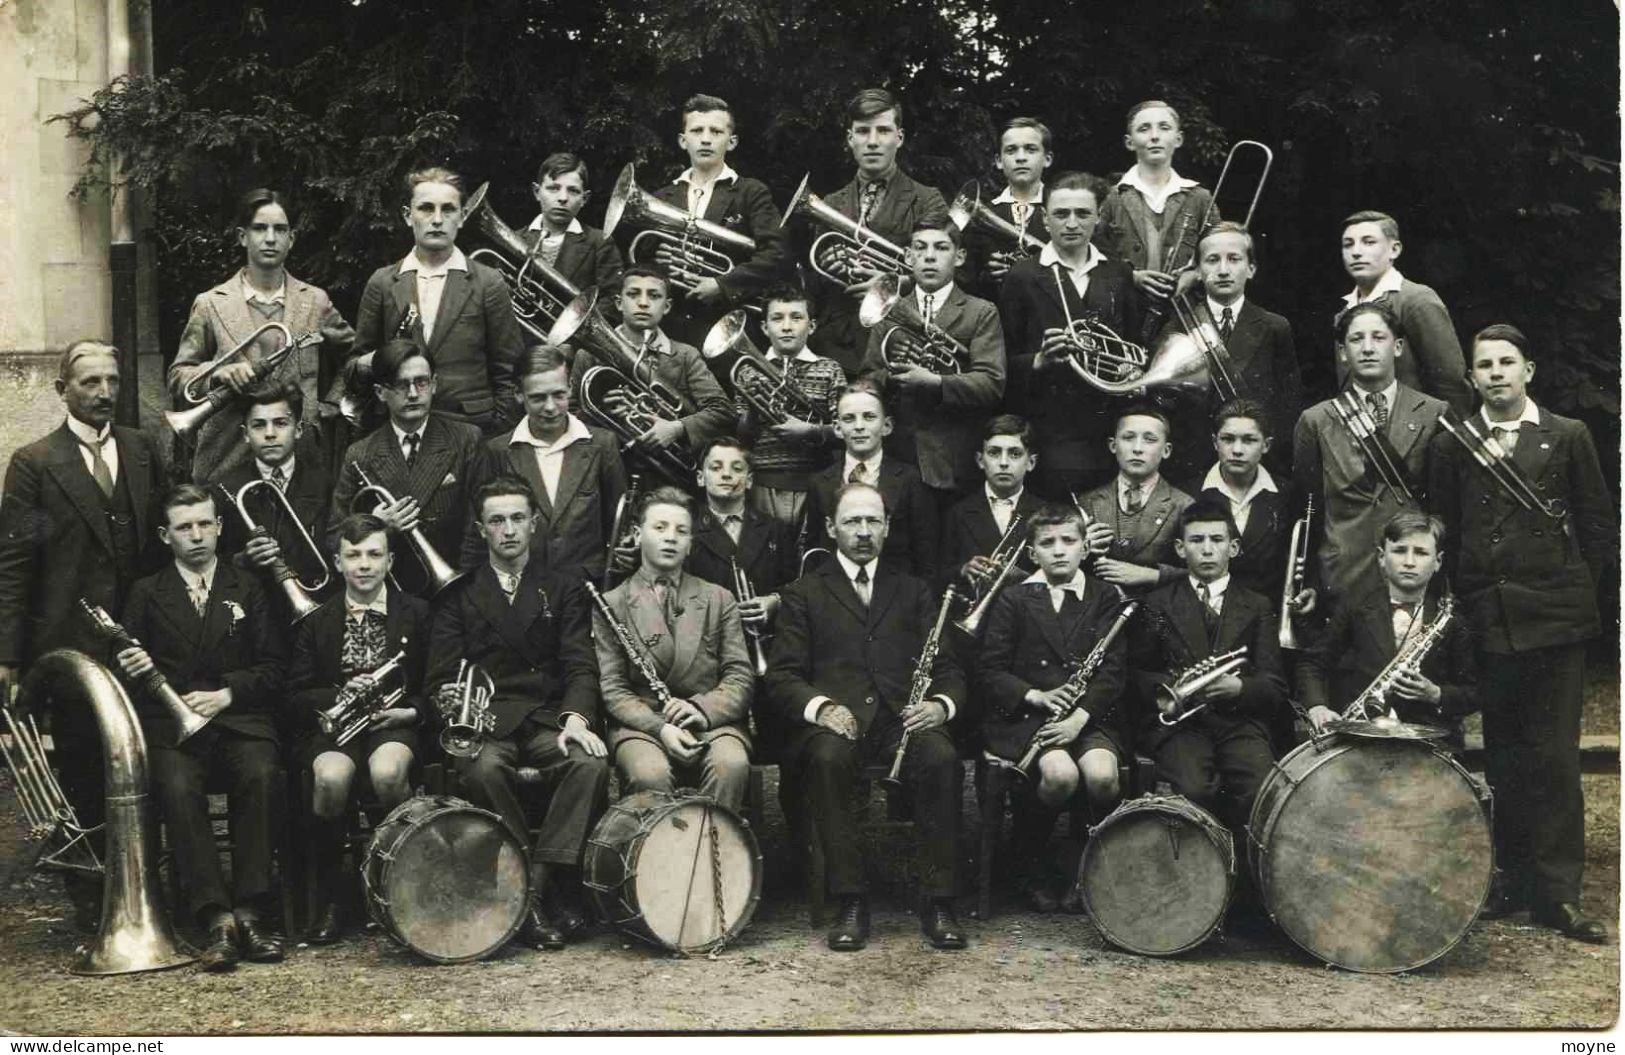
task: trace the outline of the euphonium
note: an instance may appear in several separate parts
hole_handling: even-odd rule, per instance
[[[1044,724],[1061,721],[1079,706],[1095,674],[1103,663],[1110,648],[1138,607],[1138,601],[1129,601],[1119,613],[1105,635],[1100,638],[1060,687],[1065,700],[1064,710]],[[1030,779],[1030,768],[1042,750],[1036,733],[1027,750],[1013,768],[1014,774],[1024,780]]]
[[[588,422],[609,430],[620,439],[622,456],[645,466],[668,483],[685,490],[693,486],[697,465],[690,449],[685,444],[663,449],[650,445],[637,445],[637,440],[651,428],[657,419],[673,420],[663,403],[648,387],[633,381],[620,371],[609,366],[595,365],[582,372],[577,392],[580,414]]]
[[[495,728],[495,717],[490,710],[496,690],[494,682],[484,669],[464,659],[460,664],[457,680],[457,703],[448,707],[443,700],[440,704],[444,726],[439,735],[439,744],[446,753],[455,758],[475,758],[482,752],[486,736]]]
[[[607,239],[623,220],[645,228],[633,238],[628,248],[628,256],[634,264],[649,264],[660,246],[666,247],[678,261],[665,269],[672,284],[683,290],[692,290],[700,280],[727,274],[735,267],[733,259],[721,246],[745,256],[756,251],[755,241],[722,225],[703,219],[643,191],[636,185],[634,165],[630,163],[623,168],[612,191],[606,208],[603,232]],[[646,241],[650,247],[642,256],[639,249]]]
[[[221,483],[220,489],[236,510],[251,536],[268,534],[265,528],[253,519],[246,506],[246,494],[262,486],[272,494],[314,558],[314,565],[321,569],[321,577],[314,583],[305,583],[280,554],[268,569],[273,579],[283,590],[290,604],[295,624],[316,610],[320,606],[310,595],[322,591],[331,579],[322,553],[301,522],[284,492],[268,479],[257,478],[246,483],[234,494]]]
[[[207,725],[211,719],[200,714],[186,704],[161,671],[155,668],[140,680],[147,693],[166,710],[177,725],[176,744],[184,741]],[[93,627],[117,650],[139,646],[134,638],[103,609],[81,597],[80,602],[81,609],[90,619]]]
[[[464,573],[456,570],[438,554],[420,528],[415,527],[405,535],[407,540],[423,567],[427,578],[428,595],[432,597],[463,577]],[[380,504],[387,505],[395,502],[396,498],[387,488],[373,482],[359,462],[351,461],[362,486],[351,499],[351,512],[357,512],[356,505],[369,495],[376,495]]]
[[[1023,543],[1017,533],[1025,517],[1019,514],[1013,514],[1007,528],[987,558],[997,566],[996,571],[979,583],[970,609],[965,616],[955,622],[955,626],[963,632],[973,637],[978,635],[987,612],[1008,578],[1021,554]]]
[[[968,232],[974,225],[997,235],[1006,250],[1018,260],[1042,250],[1047,242],[1028,232],[1025,225],[1019,226],[1005,219],[994,210],[981,202],[980,181],[972,180],[964,184],[949,208],[950,221],[962,232]]]
[[[954,585],[949,585],[945,590],[932,628],[923,644],[912,674],[909,698],[903,713],[922,705],[932,680],[932,668],[940,648],[941,640],[948,613],[958,596]],[[881,778],[882,785],[894,789],[901,786],[901,768],[911,736],[910,730],[905,727],[887,775]]]
[[[225,406],[240,398],[239,393],[224,385],[210,387],[215,374],[239,355],[246,356],[262,334],[270,330],[283,334],[284,344],[258,361],[252,361],[254,375],[250,387],[268,377],[301,348],[319,343],[324,339],[319,331],[313,331],[296,338],[282,322],[271,321],[259,326],[233,348],[220,354],[197,370],[181,387],[181,398],[194,405],[182,410],[165,411],[163,417],[175,434],[184,438],[193,435],[204,422]]]
[[[1163,683],[1156,688],[1156,701],[1159,712],[1159,720],[1163,725],[1174,726],[1207,707],[1206,702],[1187,708],[1190,697],[1211,683],[1237,670],[1245,664],[1248,647],[1243,646],[1230,652],[1209,657],[1194,663],[1179,674],[1172,683]]]
[[[399,668],[407,654],[402,650],[368,674],[369,682],[364,688],[354,691],[341,687],[330,707],[316,710],[317,721],[322,732],[332,736],[337,746],[344,746],[369,727],[375,715],[390,708],[404,697],[406,689],[403,683],[387,690],[383,686],[385,679]]]
[[[1288,557],[1278,622],[1278,642],[1281,648],[1295,650],[1301,647],[1297,637],[1292,616],[1292,600],[1304,587],[1304,565],[1307,560],[1310,542],[1310,533],[1314,509],[1312,494],[1307,500],[1304,516],[1295,521],[1290,537]]]
[[[107,975],[173,968],[196,959],[175,937],[158,894],[155,833],[149,808],[148,758],[146,740],[130,700],[110,671],[81,652],[58,649],[43,656],[31,666],[18,691],[15,707],[20,716],[30,716],[53,698],[92,708],[104,750],[106,781],[106,852],[100,932],[94,941],[80,946],[70,971],[83,975]]]
[[[844,286],[859,280],[853,272],[855,268],[904,276],[910,272],[906,250],[839,212],[809,190],[810,174],[805,176],[781,218],[781,228],[797,216],[807,218],[828,229],[813,241],[809,254],[809,263],[814,271],[829,280]],[[819,261],[826,256],[841,269],[838,273],[828,269]]]
[[[723,316],[708,332],[701,347],[701,355],[709,361],[732,352],[737,356],[729,372],[736,394],[745,400],[766,424],[781,424],[792,418],[816,424],[828,424],[828,406],[818,406],[796,382],[786,362],[776,364],[758,350],[749,337],[746,328],[748,316],[742,309]]]
[[[468,254],[468,259],[484,263],[500,273],[509,288],[515,314],[521,326],[536,340],[546,340],[548,331],[564,307],[582,291],[563,274],[540,259],[541,236],[536,239],[535,248],[527,246],[525,238],[505,224],[486,200],[489,183],[481,183],[465,205],[465,230],[469,225],[490,247],[477,248]]]
[[[900,277],[888,274],[880,277],[865,295],[859,307],[859,323],[868,329],[885,322],[890,325],[883,335],[880,347],[882,360],[888,368],[905,365],[916,365],[935,373],[945,375],[961,373],[961,362],[969,362],[969,350],[945,331],[923,319],[912,297],[902,294]]]
[[[1419,673],[1423,662],[1429,653],[1441,640],[1454,615],[1455,598],[1447,595],[1441,600],[1434,620],[1425,627],[1423,631],[1397,650],[1395,655],[1366,689],[1355,698],[1340,716],[1343,720],[1368,721],[1387,712],[1387,699],[1401,673]]]
[[[572,300],[562,311],[546,338],[550,344],[563,345],[573,341],[585,347],[598,360],[622,375],[642,393],[658,416],[671,420],[693,412],[693,407],[681,394],[656,377],[653,360],[645,362],[649,355],[647,349],[636,347],[607,320],[597,306],[600,291],[593,289]]]

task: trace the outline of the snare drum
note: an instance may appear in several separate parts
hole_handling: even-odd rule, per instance
[[[435,963],[456,963],[480,959],[500,949],[521,927],[529,901],[529,871],[526,852],[496,814],[449,796],[417,796],[400,805],[375,829],[361,869],[371,916],[393,940]]]
[[[1235,874],[1235,855],[1231,833],[1212,815],[1181,796],[1146,796],[1123,803],[1092,831],[1079,864],[1079,884],[1085,909],[1103,936],[1112,944],[1143,955],[1168,956],[1191,950],[1211,936],[1221,925],[1232,894]]]
[[[1463,937],[1487,899],[1493,870],[1493,848],[1487,789],[1446,753],[1417,738],[1332,735],[1305,742],[1280,760],[1262,785],[1249,821],[1248,859],[1265,907],[1293,942],[1327,963],[1361,972],[1399,972],[1419,967],[1443,955]]]
[[[762,858],[754,835],[744,820],[707,797],[647,791],[634,794],[609,807],[590,837],[584,857],[584,884],[603,919],[638,939],[683,954],[709,951],[734,939],[752,919],[760,897]]]

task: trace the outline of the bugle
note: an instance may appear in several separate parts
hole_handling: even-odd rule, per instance
[[[333,737],[335,744],[342,747],[366,730],[372,723],[375,716],[390,708],[405,696],[406,688],[403,683],[386,690],[383,686],[388,676],[397,671],[407,655],[403,649],[369,673],[366,686],[353,691],[346,687],[339,689],[331,706],[316,711],[317,723],[322,732]]]
[[[1308,558],[1314,509],[1313,494],[1307,500],[1304,516],[1295,521],[1290,537],[1288,559],[1278,621],[1278,643],[1282,649],[1296,650],[1302,647],[1296,633],[1293,618],[1293,599],[1304,589],[1305,575],[1304,569]]]
[[[1550,519],[1560,521],[1566,516],[1566,505],[1562,498],[1544,498],[1498,439],[1481,431],[1479,424],[1447,411],[1438,418],[1439,425],[1466,450],[1504,492],[1527,511],[1538,513]]]
[[[996,570],[974,584],[975,590],[970,608],[966,615],[953,624],[960,630],[973,638],[979,634],[988,611],[1013,570],[1025,543],[1018,533],[1025,518],[1020,514],[1013,514],[1006,529],[987,558],[996,566]]]
[[[296,624],[320,606],[311,596],[325,588],[331,579],[324,556],[299,519],[284,491],[267,479],[257,478],[246,483],[233,494],[223,483],[218,485],[236,512],[251,536],[269,536],[267,529],[252,518],[245,500],[249,492],[262,487],[270,492],[314,559],[315,566],[321,570],[320,578],[312,584],[302,580],[280,553],[266,570],[288,599],[293,616],[292,623]]]
[[[1207,707],[1205,702],[1189,707],[1190,698],[1211,683],[1234,672],[1245,664],[1248,647],[1242,646],[1230,652],[1208,657],[1193,664],[1180,673],[1173,681],[1160,684],[1155,691],[1160,724],[1171,726],[1179,724]]]
[[[1350,435],[1359,451],[1375,473],[1379,483],[1394,492],[1396,498],[1404,504],[1412,504],[1415,500],[1406,478],[1403,465],[1387,438],[1376,424],[1373,416],[1354,389],[1350,388],[1339,393],[1331,402],[1333,412]]]
[[[1002,251],[1007,252],[1015,259],[1022,259],[1042,250],[1048,242],[1028,232],[1026,224],[1018,225],[1005,219],[989,206],[981,202],[981,189],[979,181],[973,179],[965,183],[949,207],[949,219],[962,232],[969,232],[974,226],[988,231],[1000,240]],[[1034,203],[1029,212],[1029,218],[1040,207]]]
[[[140,684],[155,701],[167,712],[177,725],[176,744],[183,742],[208,724],[211,719],[200,714],[186,704],[161,671],[155,667],[140,679]],[[140,646],[136,640],[102,608],[81,597],[79,602],[82,610],[90,619],[92,627],[116,650]]]
[[[489,245],[479,247],[468,253],[467,258],[490,266],[501,275],[509,289],[515,315],[521,326],[534,340],[543,341],[562,309],[582,291],[567,277],[540,258],[542,236],[538,234],[534,247],[528,246],[524,237],[502,221],[486,199],[489,183],[481,183],[465,205],[465,231],[469,226]]]
[[[455,701],[442,696],[437,700],[444,724],[438,738],[440,746],[450,757],[471,759],[477,757],[483,749],[486,737],[495,727],[495,716],[490,712],[496,689],[494,682],[483,668],[466,660],[460,662],[455,689]]]
[[[708,362],[731,353],[737,356],[728,373],[737,395],[748,403],[764,423],[781,424],[793,418],[816,424],[828,424],[829,407],[816,405],[793,377],[787,361],[776,363],[766,357],[752,342],[746,329],[749,316],[744,310],[736,310],[724,316],[710,328],[702,344],[701,354]]]
[[[900,277],[888,274],[880,277],[865,295],[859,307],[859,321],[866,329],[888,322],[880,344],[881,359],[888,368],[914,364],[942,376],[961,373],[961,362],[969,362],[969,350],[945,331],[922,318],[912,298],[902,294]]]
[[[629,259],[635,264],[649,265],[662,247],[676,260],[664,268],[672,285],[690,292],[704,279],[724,275],[735,269],[734,259],[725,249],[741,255],[753,254],[757,247],[753,239],[714,222],[703,219],[641,190],[636,184],[634,164],[628,163],[621,172],[613,188],[606,208],[603,230],[606,239],[624,221],[643,228],[632,240],[628,248]]]
[[[948,613],[958,596],[956,588],[951,584],[945,590],[932,628],[923,645],[912,674],[909,699],[902,713],[906,714],[924,703],[932,678],[932,668],[940,648],[941,640]],[[901,769],[911,736],[910,730],[905,726],[888,773],[879,780],[882,785],[894,789],[901,787]]]
[[[765,677],[768,670],[763,629],[747,623],[743,626],[748,651],[757,677]],[[736,559],[731,557],[730,566],[736,600],[741,603],[756,596],[753,586]]]
[[[907,251],[832,207],[809,189],[810,173],[802,179],[781,220],[781,227],[789,223],[792,217],[802,217],[829,229],[814,239],[809,254],[809,264],[816,273],[839,285],[845,286],[864,280],[854,273],[858,270],[904,276],[910,273]],[[821,259],[829,261],[830,267],[825,266]]]
[[[1064,700],[1062,712],[1052,717],[1045,725],[1063,720],[1078,707],[1095,675],[1103,663],[1110,648],[1138,607],[1138,602],[1130,601],[1124,606],[1108,629],[1060,686]],[[1030,768],[1043,749],[1036,731],[1021,759],[1012,768],[1013,774],[1024,781],[1030,780]]]
[[[426,573],[428,596],[433,597],[464,576],[439,555],[420,528],[414,527],[404,535]],[[359,512],[357,505],[368,496],[376,496],[380,505],[393,504],[397,499],[387,488],[373,481],[358,461],[351,461],[361,485],[351,500],[351,512]]]
[[[247,360],[253,367],[252,381],[243,387],[244,392],[271,375],[292,355],[301,349],[321,342],[323,338],[319,331],[312,331],[296,338],[285,324],[273,321],[260,325],[233,348],[218,355],[190,376],[180,390],[181,399],[192,405],[185,409],[165,411],[163,417],[174,433],[184,439],[198,432],[203,423],[224,407],[240,398],[240,393],[225,385],[212,385],[215,375],[238,356],[247,356],[262,334],[272,331],[282,334],[285,342],[274,351],[258,360]]]

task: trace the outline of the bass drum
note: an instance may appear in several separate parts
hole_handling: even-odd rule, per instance
[[[1425,965],[1455,947],[1475,920],[1488,895],[1494,866],[1488,791],[1450,756],[1422,740],[1332,735],[1302,744],[1279,761],[1261,787],[1249,823],[1248,859],[1264,905],[1284,932],[1306,951],[1332,965],[1363,972],[1401,972]]]
[[[1236,857],[1230,832],[1212,815],[1181,796],[1146,796],[1123,803],[1092,831],[1079,864],[1079,886],[1085,908],[1102,935],[1114,945],[1143,955],[1168,956],[1188,951],[1209,938],[1221,925],[1233,891]]]
[[[746,822],[708,797],[647,791],[631,795],[610,806],[590,837],[584,859],[584,884],[603,919],[640,940],[683,954],[708,952],[733,940],[751,921],[760,898],[762,858],[754,835]]]
[[[481,959],[500,949],[521,927],[529,902],[529,871],[526,852],[496,814],[454,797],[418,796],[401,804],[376,828],[361,867],[370,915],[395,942],[436,963],[457,963]]]

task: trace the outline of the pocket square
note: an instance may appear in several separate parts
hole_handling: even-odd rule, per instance
[[[444,487],[457,483],[457,478],[454,472],[449,471],[442,480],[439,486]]]

